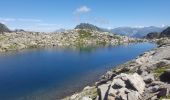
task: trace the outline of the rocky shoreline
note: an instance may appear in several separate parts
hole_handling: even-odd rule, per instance
[[[148,52],[146,52],[135,59],[117,67],[109,71],[104,75],[100,78],[100,81],[96,82],[95,86],[93,86],[89,87],[89,86],[85,87],[82,91],[71,96],[65,98],[62,100],[158,100],[163,98],[170,99],[170,77],[169,79],[170,73],[170,44],[169,39],[162,39],[160,40],[156,40],[158,43],[158,41],[162,44],[159,44],[157,48]]]
[[[41,32],[27,32],[23,31],[19,32],[5,32],[2,34],[0,34],[0,52],[4,52],[8,51],[19,50],[29,48],[51,47],[66,47],[77,48],[91,46],[97,46],[116,45],[126,43],[136,42],[140,42],[144,40],[138,39],[130,38],[126,36],[122,36],[113,34],[108,32],[101,32],[92,30],[82,29],[74,29],[72,30],[71,30],[63,32],[45,33]]]

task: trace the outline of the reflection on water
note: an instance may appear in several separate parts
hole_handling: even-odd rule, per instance
[[[97,81],[99,77],[112,67],[125,62],[132,59],[146,51],[151,49],[155,47],[156,45],[149,43],[140,43],[136,44],[133,44],[116,46],[112,47],[89,47],[77,49],[52,48],[40,49],[36,49],[26,50],[18,52],[5,53],[0,55],[0,100],[52,100],[57,99],[70,94],[76,91],[81,90],[84,86],[91,85],[96,81]]]

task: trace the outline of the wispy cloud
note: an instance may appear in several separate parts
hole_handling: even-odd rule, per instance
[[[34,31],[42,31],[47,32],[54,31],[59,28],[61,28],[62,25],[60,24],[52,23],[48,23],[40,19],[28,18],[11,18],[13,17],[9,18],[5,17],[0,17],[0,23],[2,23],[8,25],[9,28],[14,30],[15,29],[20,29],[20,28],[25,30]]]
[[[31,19],[27,18],[29,19],[25,18],[20,18],[18,19],[17,20],[17,21],[26,22],[42,22],[42,20],[38,19]]]
[[[13,22],[41,22],[43,21],[39,19],[25,18],[10,18],[0,17],[0,22],[6,22],[4,23]]]
[[[87,13],[91,11],[92,10],[88,7],[86,6],[82,6],[76,9],[76,13]]]
[[[58,24],[48,23],[39,23],[36,25],[41,26],[45,26],[43,27],[50,26],[58,26]]]
[[[16,21],[16,19],[14,18],[4,18],[0,17],[0,21],[3,22],[7,22]]]

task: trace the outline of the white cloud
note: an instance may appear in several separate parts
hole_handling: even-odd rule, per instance
[[[136,28],[144,28],[146,26],[133,26]]]
[[[21,18],[17,19],[17,21],[26,22],[42,22],[42,20],[38,19],[30,19]]]
[[[9,18],[5,17],[0,17],[0,23],[2,23],[8,25],[9,28],[14,30],[15,29],[22,29],[30,31],[42,31],[46,32],[55,31],[57,28],[61,28],[62,25],[61,24],[51,23],[47,23],[42,20],[38,19],[30,18],[11,18],[13,17]]]
[[[37,22],[35,23],[39,22],[41,22],[43,21],[39,19],[35,19],[25,18],[10,18],[0,17],[0,22],[8,23],[9,22]]]
[[[161,27],[168,27],[170,25],[166,24],[162,24]]]
[[[58,24],[48,23],[39,23],[36,25],[41,26],[46,26],[44,27],[49,26],[58,26]]]
[[[3,22],[9,22],[16,21],[16,19],[14,18],[4,18],[0,17],[0,21]]]
[[[111,30],[113,28],[111,27],[107,27],[108,30]]]
[[[76,9],[76,13],[87,13],[91,11],[91,9],[86,6],[81,6],[81,7]]]
[[[61,24],[49,23],[34,23],[32,24],[31,22],[30,24],[22,27],[22,29],[29,31],[33,31],[44,32],[52,32],[59,28],[62,28],[62,25]]]

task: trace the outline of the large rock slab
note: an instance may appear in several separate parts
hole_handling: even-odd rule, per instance
[[[136,73],[132,74],[134,75],[129,75],[128,78],[128,80],[131,86],[134,88],[141,94],[144,92],[145,86],[145,81],[144,83],[143,78]]]
[[[108,92],[110,85],[111,84],[105,84],[98,86],[98,88],[99,96],[100,100],[106,100],[107,98]]]

